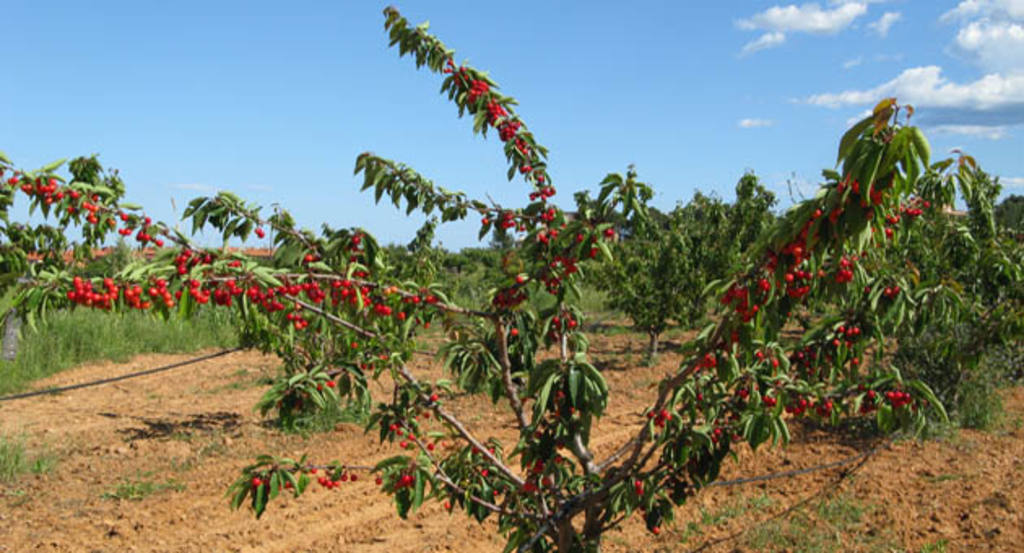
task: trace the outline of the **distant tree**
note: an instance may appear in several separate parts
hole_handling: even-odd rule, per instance
[[[741,253],[751,246],[775,219],[769,210],[775,203],[775,196],[761,185],[755,175],[748,173],[736,185],[736,201],[730,205],[720,199],[697,192],[688,204],[678,206],[667,214],[648,207],[648,223],[638,228],[626,228],[625,236],[615,248],[614,262],[603,264],[598,286],[609,292],[608,306],[626,313],[637,328],[648,334],[648,356],[651,360],[657,355],[660,337],[672,320],[687,328],[694,328],[704,318],[707,308],[703,292],[711,281],[723,278],[735,269]]]
[[[994,214],[996,222],[999,227],[1017,235],[1024,235],[1024,196],[1018,195],[1010,195],[995,207]]]
[[[748,171],[738,182],[735,189],[736,199],[729,209],[729,230],[735,241],[734,245],[741,253],[750,248],[763,233],[769,227],[774,223],[776,218],[772,210],[777,202],[776,195],[764,187],[756,175]]]

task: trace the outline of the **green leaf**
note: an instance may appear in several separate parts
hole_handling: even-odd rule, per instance
[[[424,492],[426,479],[421,470],[416,472],[413,497],[411,507],[414,510],[418,508],[422,504],[424,497]]]
[[[256,490],[253,500],[252,508],[255,512],[257,519],[261,517],[265,510],[267,502],[266,493],[267,486],[261,485]]]
[[[404,488],[396,493],[395,496],[396,508],[401,519],[406,519],[411,506],[411,496],[408,489]]]
[[[64,158],[50,163],[40,169],[39,172],[48,173],[52,172],[62,166],[66,162],[66,158]]]
[[[280,490],[282,486],[281,477],[280,471],[276,471],[271,474],[270,480],[270,484],[269,486],[270,490],[268,499],[271,500],[275,499],[279,494]]]
[[[874,115],[870,115],[855,124],[845,133],[840,141],[837,157],[837,165],[850,154],[851,150],[856,143],[861,134],[871,125],[874,119]]]
[[[231,510],[237,510],[248,494],[251,489],[248,480],[236,485],[238,489],[231,502]]]
[[[580,379],[581,375],[579,369],[574,367],[569,370],[569,378],[570,398],[573,406],[579,406],[579,395]]]
[[[916,127],[911,127],[910,129],[912,142],[925,167],[928,167],[930,158],[931,151],[930,146],[924,135],[920,129]]]
[[[948,414],[944,407],[932,390],[924,382],[917,380],[908,381],[908,386],[917,392],[928,401],[928,402],[939,414],[943,422],[949,423]]]

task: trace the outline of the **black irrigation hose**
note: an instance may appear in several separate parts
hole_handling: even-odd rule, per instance
[[[243,348],[237,347],[218,352],[162,366],[104,379],[60,387],[27,392],[8,396],[0,397],[0,403],[20,399],[44,395],[53,394],[115,382],[161,372],[209,360],[243,350]]]
[[[51,388],[1,397],[0,403],[20,399],[50,394],[55,394],[67,391],[95,386],[152,374],[161,372],[216,358],[222,356],[244,350],[241,346],[218,352],[163,366],[99,380],[55,388]],[[428,356],[436,356],[436,352],[418,350],[413,353]]]
[[[797,469],[773,473],[751,477],[724,481],[716,481],[703,486],[704,488],[739,485],[744,484],[793,477],[843,466],[854,463],[864,458],[871,456],[879,450],[889,445],[893,441],[890,439],[870,449],[837,461],[817,465],[802,469]]]
[[[778,520],[802,508],[816,498],[820,497],[822,492],[829,493],[837,489],[840,484],[864,466],[870,458],[880,450],[892,444],[896,438],[889,438],[882,443],[862,453],[847,458],[837,462],[795,471],[789,471],[741,480],[747,482],[751,481],[768,480],[812,472],[847,464],[856,463],[851,469],[840,474],[838,478],[834,481],[782,511],[764,520],[760,521],[721,538],[706,541],[703,545],[688,551],[688,553],[699,553],[721,544],[738,538],[752,530],[772,521]],[[721,485],[729,485],[726,481]]]

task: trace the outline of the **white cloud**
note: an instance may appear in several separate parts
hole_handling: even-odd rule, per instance
[[[816,3],[809,3],[798,6],[794,4],[783,6],[774,6],[747,19],[737,21],[737,27],[746,30],[761,30],[781,32],[803,32],[817,34],[834,34],[846,28],[857,18],[865,14],[868,6],[863,2],[844,2],[831,9],[823,9]]]
[[[962,0],[940,17],[942,21],[955,23],[958,27],[955,38],[948,51],[974,64],[984,72],[978,77],[957,82],[943,76],[941,67],[935,65],[909,68],[890,80],[870,89],[852,90],[814,95],[805,100],[811,104],[831,107],[852,106],[870,106],[883,98],[894,96],[902,103],[910,104],[919,109],[914,121],[934,132],[994,140],[1006,138],[1014,130],[1024,126],[1024,0]],[[888,12],[868,26],[882,37],[900,17],[898,12]]]
[[[960,29],[955,40],[955,48],[975,61],[979,65],[987,70],[997,71],[1024,72],[1024,24],[1005,21],[993,21],[984,19],[979,21],[973,21]]]
[[[745,118],[738,121],[738,126],[742,128],[750,128],[769,127],[774,125],[773,121],[765,119],[753,118]]]
[[[886,12],[876,21],[869,24],[869,28],[882,38],[886,37],[892,25],[901,19],[902,15],[900,12]]]
[[[843,69],[847,69],[847,70],[860,65],[863,63],[863,56],[858,56],[860,57],[855,58],[845,61],[842,65]]]
[[[1008,129],[1006,126],[996,125],[989,126],[983,125],[966,125],[950,124],[930,127],[929,130],[938,134],[952,134],[961,135],[992,140],[999,140],[1008,136]]]
[[[972,82],[956,83],[942,76],[940,67],[924,66],[905,70],[895,78],[874,88],[813,95],[805,100],[809,104],[836,108],[846,106],[872,106],[883,98],[895,96],[901,103],[913,105],[918,110],[914,119],[918,124],[942,132],[992,139],[1000,139],[1006,137],[1010,128],[1024,124],[1024,73],[1014,75],[988,74]]]
[[[902,102],[921,107],[939,107],[984,110],[1006,107],[1024,107],[1024,75],[1009,75],[989,74],[973,82],[962,84],[951,82],[941,75],[941,68],[936,65],[906,69],[897,77],[872,89],[864,90],[850,90],[837,93],[815,94],[807,99],[810,104],[832,107],[847,105],[861,105],[876,102],[885,97],[895,96]]]
[[[747,43],[742,49],[740,55],[743,56],[762,50],[775,47],[784,43],[786,38],[784,33],[780,32],[769,32],[764,34],[756,40]]]
[[[1000,177],[999,181],[1004,187],[1017,188],[1024,188],[1024,177]]]
[[[939,20],[948,22],[954,20],[968,19],[976,17],[1008,17],[1012,19],[1024,19],[1024,0],[963,0],[953,9],[943,14]]]
[[[775,5],[746,19],[736,20],[736,27],[745,30],[760,30],[765,32],[761,36],[745,44],[740,53],[741,57],[758,51],[778,46],[785,42],[787,33],[796,32],[824,35],[837,33],[848,27],[856,19],[867,12],[867,0],[853,0],[831,1],[832,8],[822,8],[818,3],[792,4],[783,6]]]
[[[976,16],[981,12],[982,4],[987,3],[987,0],[963,0],[954,8],[946,12],[940,17],[940,21],[948,21]]]

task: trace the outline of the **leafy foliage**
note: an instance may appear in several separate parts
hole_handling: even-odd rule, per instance
[[[598,286],[607,293],[608,307],[626,312],[636,327],[647,333],[650,339],[648,353],[652,359],[657,353],[658,339],[672,321],[688,328],[696,328],[704,319],[708,309],[704,289],[712,281],[724,278],[736,268],[741,255],[774,220],[770,209],[775,203],[774,195],[761,186],[754,174],[747,174],[737,183],[735,203],[728,204],[698,192],[686,206],[679,206],[666,215],[646,206],[650,220],[622,232],[622,238],[613,249],[613,260],[603,263],[597,273]],[[590,198],[581,195],[577,201],[584,203]],[[627,178],[636,179],[632,171]]]

